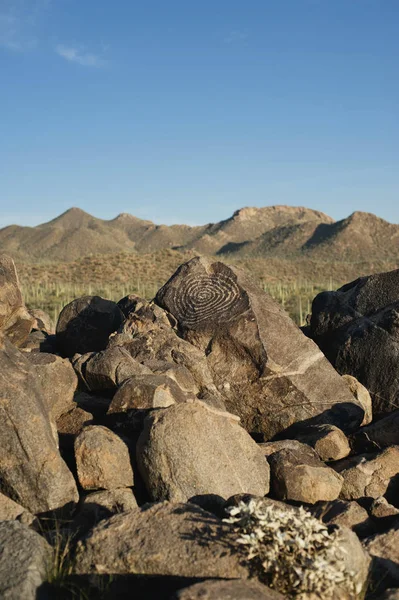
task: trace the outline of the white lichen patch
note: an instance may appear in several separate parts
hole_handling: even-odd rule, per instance
[[[252,499],[248,502],[242,502],[227,509],[229,517],[224,521],[231,524],[237,534],[236,541],[242,548],[246,560],[250,561],[260,579],[289,598],[304,600],[313,595],[325,599],[329,599],[336,595],[338,588],[355,597],[354,573],[348,572],[345,565],[345,550],[341,547],[339,529],[330,530],[321,522],[304,509],[281,508],[272,504],[267,504],[261,500]]]

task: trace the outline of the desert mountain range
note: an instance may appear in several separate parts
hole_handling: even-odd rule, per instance
[[[17,260],[26,262],[47,259],[53,261],[72,261],[87,255],[123,252],[148,253],[166,249],[191,250],[201,254],[227,256],[242,258],[252,257],[263,258],[269,257],[306,258],[314,260],[399,260],[399,225],[392,224],[370,213],[356,212],[345,219],[336,221],[321,212],[301,207],[281,206],[270,206],[261,208],[241,208],[226,220],[201,226],[175,225],[157,225],[152,222],[124,213],[111,220],[104,220],[94,217],[78,208],[72,208],[49,222],[33,227],[13,225],[0,229],[0,251],[10,255]]]

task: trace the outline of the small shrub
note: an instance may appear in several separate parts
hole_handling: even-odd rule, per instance
[[[236,541],[242,548],[246,560],[250,561],[259,579],[288,597],[298,599],[307,598],[310,593],[325,599],[332,597],[338,586],[354,594],[354,574],[346,570],[343,553],[340,547],[339,529],[330,530],[324,524],[302,508],[296,509],[286,508],[282,509],[274,505],[269,505],[259,500],[252,499],[248,502],[241,502],[236,506],[230,507],[226,510],[230,516],[225,521],[233,526],[238,535]]]

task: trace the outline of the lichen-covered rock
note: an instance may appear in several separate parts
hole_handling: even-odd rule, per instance
[[[34,514],[57,509],[74,503],[79,498],[74,478],[59,453],[53,431],[48,409],[44,401],[42,389],[37,380],[37,375],[34,368],[24,355],[6,340],[0,342],[0,490]]]
[[[24,304],[14,261],[8,256],[1,254],[0,257],[0,332],[8,338],[14,345],[19,346],[25,341],[31,331],[34,319],[29,313]]]
[[[296,441],[296,448],[286,448],[273,453],[268,457],[271,475],[271,487],[276,498],[283,500],[291,500],[313,504],[319,501],[335,500],[339,496],[342,486],[343,480],[341,476],[322,462],[316,452],[310,446]]]
[[[129,450],[126,444],[120,437],[104,426],[89,426],[84,428],[75,440],[75,455],[79,482],[83,489],[92,490],[124,488],[133,486],[134,482],[133,472],[130,460]]]
[[[180,267],[156,296],[156,302],[176,318],[181,335],[206,354],[208,366],[215,384],[229,411],[239,415],[246,430],[266,441],[299,423],[309,422],[334,424],[346,431],[354,430],[363,420],[364,412],[346,385],[314,343],[305,337],[280,306],[268,295],[260,290],[240,269],[203,258],[195,258]]]
[[[56,328],[56,336],[57,348],[63,357],[73,357],[76,353],[83,354],[90,352],[98,352],[104,350],[107,345],[109,336],[118,329],[124,320],[124,315],[115,303],[97,296],[86,296],[74,300],[63,308],[59,316]]]
[[[186,501],[195,496],[213,494],[226,499],[232,495],[239,493],[251,493],[264,496],[269,490],[269,467],[262,452],[244,429],[239,425],[237,417],[210,407],[200,401],[195,401],[174,405],[164,410],[155,411],[144,421],[144,429],[137,443],[137,458],[141,474],[144,480],[149,493],[154,500]]]
[[[45,579],[48,567],[51,560],[52,550],[50,546],[43,537],[26,526],[14,521],[0,522],[0,596],[2,600],[36,600],[38,588]]]

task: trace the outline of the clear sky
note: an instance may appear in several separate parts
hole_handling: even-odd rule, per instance
[[[157,222],[198,224],[226,219],[239,207],[279,204],[300,205],[324,211],[338,220],[357,210],[370,211],[392,222],[399,222],[399,0],[68,0],[0,0],[0,227],[13,222],[32,225],[50,219],[74,205],[102,218],[112,218],[122,211]]]

